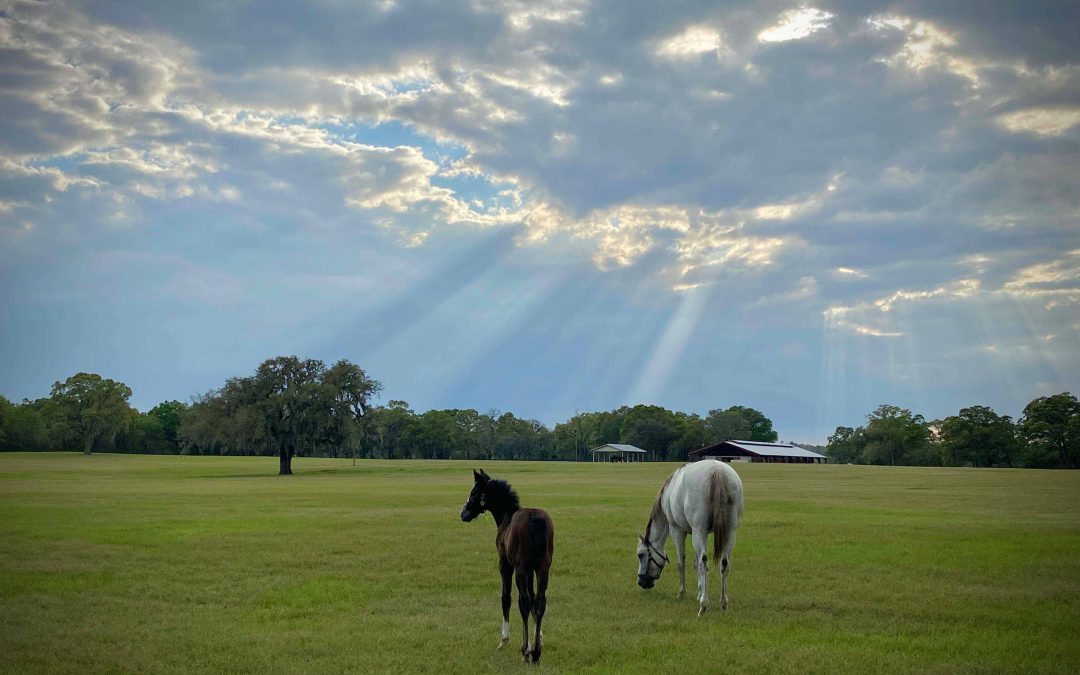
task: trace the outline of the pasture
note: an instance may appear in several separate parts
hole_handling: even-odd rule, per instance
[[[1080,656],[1080,472],[902,468],[818,465],[736,465],[745,485],[746,505],[733,558],[729,610],[719,611],[719,570],[710,571],[712,610],[697,618],[692,567],[685,601],[676,601],[677,573],[672,564],[651,592],[636,587],[635,537],[671,464],[571,464],[501,462],[296,460],[294,477],[277,477],[277,459],[53,454],[0,454],[0,672],[521,672],[517,603],[511,610],[511,645],[496,652],[501,621],[494,525],[489,515],[467,524],[458,519],[477,465],[513,484],[525,506],[544,507],[554,518],[556,533],[541,672],[1078,672]]]

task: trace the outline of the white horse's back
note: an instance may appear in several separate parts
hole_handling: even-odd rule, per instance
[[[710,459],[686,464],[673,473],[664,489],[662,505],[670,525],[685,532],[713,533],[719,535],[714,543],[714,559],[720,559],[723,548],[721,542],[733,537],[743,506],[743,488],[741,479],[733,468],[725,462]]]
[[[670,533],[675,541],[680,580],[680,598],[684,590],[684,571],[685,567],[684,540],[687,534],[692,534],[699,585],[699,613],[703,613],[708,606],[707,587],[707,541],[709,534],[713,534],[713,560],[720,563],[723,580],[721,602],[723,608],[728,607],[727,582],[730,569],[730,559],[735,543],[735,534],[743,508],[743,484],[736,471],[729,464],[716,460],[703,460],[680,467],[670,476],[661,490],[646,529],[647,548],[660,549]],[[649,570],[644,565],[639,571],[639,578]]]

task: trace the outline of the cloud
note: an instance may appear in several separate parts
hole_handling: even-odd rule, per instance
[[[1080,210],[1080,49],[1070,31],[1078,10],[1063,6],[1040,13],[989,1],[977,11],[939,3],[827,3],[818,7],[696,4],[626,8],[574,0],[532,4],[496,0],[452,5],[420,2],[224,5],[206,8],[88,0],[70,5],[9,2],[0,17],[4,64],[0,85],[0,260],[10,287],[59,293],[78,282],[42,271],[68,265],[99,277],[106,272],[85,262],[94,250],[178,255],[197,272],[157,283],[187,303],[267,304],[264,269],[287,269],[297,288],[277,292],[298,302],[323,284],[327,296],[378,291],[353,264],[396,274],[440,260],[444,248],[498,231],[521,251],[514,264],[619,287],[629,316],[647,305],[682,307],[678,327],[661,326],[639,345],[657,373],[693,356],[712,317],[802,330],[880,356],[883,348],[896,363],[938,363],[937,345],[965,339],[996,347],[965,352],[964,359],[994,358],[1038,335],[1039,381],[1064,382],[1075,344],[1064,316],[1076,306],[1077,221]],[[806,334],[775,346],[795,360],[811,361],[814,340]],[[675,391],[677,376],[655,385],[627,376],[618,381],[658,396]],[[332,269],[289,269],[299,248],[312,260],[334,258]],[[950,312],[983,329],[956,330],[947,325]],[[558,306],[558,300],[537,296],[537,306]]]
[[[1080,123],[1080,108],[1066,109],[1040,108],[1032,108],[1003,114],[997,118],[998,122],[1011,132],[1032,132],[1040,135],[1055,136],[1062,134]]]
[[[722,48],[722,39],[720,33],[713,28],[707,26],[691,25],[681,32],[661,40],[657,49],[657,55],[665,58],[678,59],[692,58],[707,53],[718,53]]]
[[[788,10],[781,15],[777,23],[758,34],[758,40],[764,42],[782,42],[801,39],[827,27],[834,14],[815,8],[802,7],[798,9]]]

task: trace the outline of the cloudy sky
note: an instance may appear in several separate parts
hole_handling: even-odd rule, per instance
[[[838,425],[855,425],[879,403],[900,404],[933,419],[979,403],[1016,417],[1031,398],[1080,387],[1080,2],[627,2],[476,0],[462,3],[397,1],[1,2],[0,24],[0,392],[12,399],[43,397],[53,381],[87,370],[127,382],[140,409],[205,391],[277,354],[355,361],[385,385],[383,400],[406,399],[417,410],[451,407],[508,410],[552,424],[579,412],[646,402],[697,413],[738,404],[762,409],[786,440],[821,441]]]

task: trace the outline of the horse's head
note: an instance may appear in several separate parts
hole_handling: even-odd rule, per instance
[[[487,506],[485,498],[485,491],[491,479],[482,469],[479,472],[474,469],[474,485],[470,493],[467,501],[461,513],[461,520],[465,522],[469,522],[487,510]]]
[[[646,536],[639,536],[639,543],[637,547],[638,571],[638,585],[644,589],[651,589],[660,576],[668,559],[662,550],[657,550]]]

